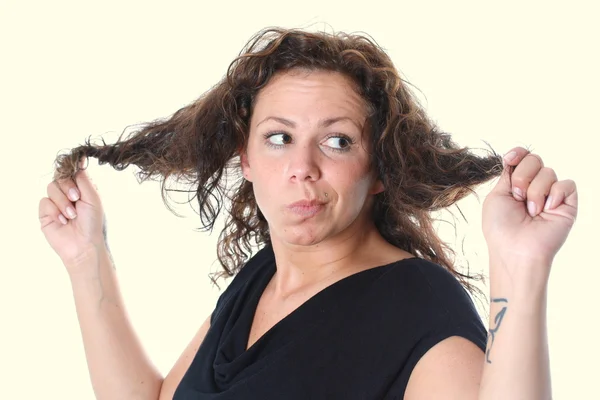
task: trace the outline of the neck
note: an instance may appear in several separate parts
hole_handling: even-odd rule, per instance
[[[342,232],[335,237],[329,238],[312,246],[301,246],[287,243],[272,237],[272,244],[277,266],[277,270],[271,283],[272,290],[275,296],[283,298],[335,276],[345,276],[364,269],[388,263],[383,255],[387,255],[389,261],[390,252],[399,250],[390,244],[380,235],[373,222],[368,222],[350,231]],[[397,253],[391,256],[397,258]]]

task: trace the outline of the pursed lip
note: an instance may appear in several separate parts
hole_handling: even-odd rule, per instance
[[[313,207],[322,205],[326,204],[326,203],[317,199],[312,199],[314,200],[304,200],[298,201],[287,206],[288,208],[303,207]]]

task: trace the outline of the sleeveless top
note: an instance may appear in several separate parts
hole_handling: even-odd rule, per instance
[[[175,391],[173,400],[324,399],[402,399],[412,370],[421,357],[434,345],[451,336],[461,336],[474,343],[485,353],[487,335],[481,320],[468,293],[453,275],[440,265],[417,257],[408,258],[362,271],[344,278],[323,289],[281,320],[246,350],[251,326],[260,297],[276,270],[272,245],[266,245],[245,264],[219,298],[211,317],[211,325],[192,362]]]

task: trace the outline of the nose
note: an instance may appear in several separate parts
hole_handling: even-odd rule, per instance
[[[319,179],[321,174],[318,160],[320,156],[318,146],[304,145],[294,146],[294,149],[288,153],[287,174],[292,181],[307,181],[305,180],[315,181]]]

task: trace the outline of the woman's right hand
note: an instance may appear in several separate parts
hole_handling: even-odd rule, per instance
[[[91,181],[84,167],[86,159],[84,156],[80,162],[80,168],[75,176],[75,180],[69,179],[58,182],[54,180],[47,185],[47,196],[41,199],[39,205],[39,217],[43,234],[52,248],[59,256],[70,274],[81,270],[90,257],[95,257],[99,251],[107,251],[105,232],[105,217],[99,194],[96,187]],[[69,214],[69,208],[75,212],[74,216]]]

